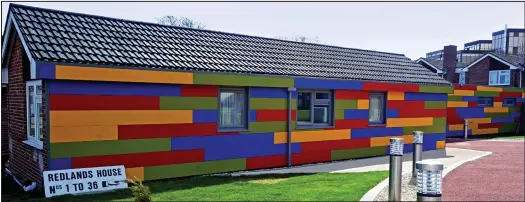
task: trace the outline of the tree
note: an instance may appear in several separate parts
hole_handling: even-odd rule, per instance
[[[178,17],[172,16],[166,15],[168,16],[163,16],[159,18],[156,18],[157,22],[158,23],[164,25],[170,25],[183,27],[199,29],[204,29],[205,27],[205,25],[203,23],[195,21],[189,18],[185,17]]]
[[[292,41],[300,42],[313,43],[322,43],[319,38],[318,36],[314,37],[299,36],[289,37],[277,36],[279,37],[275,37],[278,39]]]

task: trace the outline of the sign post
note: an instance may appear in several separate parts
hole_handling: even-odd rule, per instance
[[[117,189],[127,188],[128,186],[126,179],[126,175],[124,166],[119,166],[98,167],[90,168],[72,169],[62,170],[44,171],[43,174],[44,180],[45,196],[50,197],[59,195],[87,193],[94,192],[102,192]]]

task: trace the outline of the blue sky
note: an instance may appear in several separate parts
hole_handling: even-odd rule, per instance
[[[298,3],[254,2],[219,2],[215,3],[197,2],[186,3],[174,2],[88,2],[21,2],[19,4],[126,19],[139,21],[154,22],[156,18],[165,15],[185,16],[205,24],[207,29],[266,37],[288,36],[304,35],[310,37],[318,37],[324,44],[347,47],[398,53],[404,54],[412,59],[416,59],[423,56],[427,52],[441,49],[445,45],[457,45],[458,49],[462,49],[464,43],[484,39],[491,39],[491,33],[504,29],[505,23],[510,28],[523,28],[525,23],[525,2],[474,2],[470,3],[448,2],[395,2],[389,3],[367,2],[302,2]],[[4,27],[9,3],[2,2],[2,32]]]

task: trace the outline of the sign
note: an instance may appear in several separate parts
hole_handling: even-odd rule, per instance
[[[76,194],[94,192],[101,192],[110,190],[127,188],[126,175],[124,166],[119,166],[98,167],[90,168],[72,169],[62,170],[44,171],[43,174],[44,180],[45,196],[49,197],[68,194]]]

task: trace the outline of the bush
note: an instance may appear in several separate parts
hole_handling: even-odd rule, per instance
[[[135,180],[131,180],[129,179],[127,180],[128,182],[133,184],[133,186],[129,187],[131,191],[133,196],[135,196],[135,202],[151,202],[151,192],[148,186],[145,185],[139,180],[135,177],[134,176]]]

